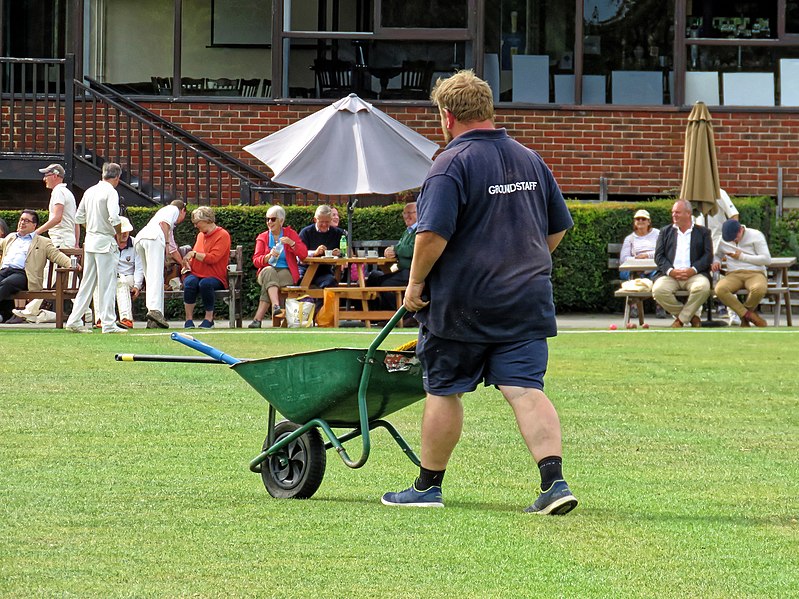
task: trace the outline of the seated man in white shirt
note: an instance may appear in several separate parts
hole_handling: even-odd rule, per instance
[[[760,327],[767,326],[765,320],[757,314],[757,308],[767,291],[768,285],[766,268],[772,261],[765,237],[760,231],[746,227],[736,220],[730,218],[722,225],[722,237],[714,256],[714,261],[711,268],[715,273],[720,270],[722,260],[726,260],[726,275],[714,286],[718,299],[739,316],[741,327],[747,327],[751,324]],[[750,293],[742,304],[735,293],[744,288]]]
[[[672,207],[672,225],[661,229],[655,251],[655,259],[658,270],[653,287],[653,297],[665,310],[675,317],[672,328],[680,328],[689,323],[695,328],[702,326],[697,312],[710,294],[710,270],[713,256],[711,235],[706,227],[692,224],[692,204],[685,200],[678,200]],[[678,290],[686,290],[690,293],[684,305],[677,299],[676,294]]]

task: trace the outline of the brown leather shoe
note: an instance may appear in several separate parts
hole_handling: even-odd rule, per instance
[[[684,326],[682,322],[681,322],[679,318],[675,318],[674,322],[672,323],[671,328],[681,328]]]
[[[766,327],[767,325],[766,321],[763,319],[754,311],[748,310],[744,315],[744,319],[750,322],[758,327]]]
[[[701,320],[697,315],[693,315],[690,321],[691,327],[696,328],[700,328],[701,326]]]
[[[740,320],[740,327],[750,327],[751,325],[749,321],[744,317],[741,317]]]

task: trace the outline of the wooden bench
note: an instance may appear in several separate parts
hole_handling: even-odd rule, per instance
[[[56,317],[56,328],[63,329],[67,314],[64,305],[66,300],[74,300],[79,288],[82,272],[77,267],[63,268],[52,262],[48,262],[46,274],[43,282],[44,288],[39,291],[19,291],[12,297],[26,302],[37,299],[53,301]],[[78,264],[82,266],[83,262],[83,250],[79,248],[61,248],[60,251],[70,257],[75,256]]]
[[[371,321],[385,321],[393,317],[396,311],[388,310],[369,310],[368,301],[376,299],[379,293],[394,293],[398,306],[402,304],[403,295],[407,287],[394,287],[390,286],[382,287],[369,287],[341,286],[326,289],[335,293],[336,299],[333,305],[333,327],[338,328],[341,320],[359,320],[365,323],[366,328],[371,328]],[[341,299],[361,300],[362,304],[361,309],[353,309],[341,310]],[[398,326],[403,327],[402,321],[398,321]]]
[[[786,320],[787,326],[792,326],[792,306],[790,296],[791,291],[790,280],[780,281],[778,285],[774,275],[774,268],[768,267],[768,290],[761,305],[772,305],[777,307],[774,311],[774,326],[779,326],[780,303],[784,303],[786,307]],[[625,300],[624,318],[623,323],[626,328],[630,321],[631,306],[637,306],[639,325],[644,325],[643,299],[653,299],[652,291],[630,291],[619,289],[614,292],[614,296]],[[610,256],[607,267],[618,269],[619,265],[618,255],[621,249],[621,244],[608,244],[608,252]],[[690,292],[681,290],[675,293],[675,297],[687,297]],[[737,295],[744,297],[748,295],[748,291],[744,289],[737,291]],[[710,298],[716,298],[715,294],[712,290]],[[614,261],[612,252],[616,252]]]
[[[216,291],[214,297],[229,304],[229,328],[242,328],[242,292],[243,270],[244,266],[243,259],[243,247],[240,245],[230,249],[230,256],[227,270],[228,282],[228,288]],[[183,290],[168,290],[164,292],[164,299],[183,299]]]

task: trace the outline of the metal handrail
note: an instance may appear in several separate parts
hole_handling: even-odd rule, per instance
[[[176,136],[204,149],[210,155],[215,155],[220,162],[228,162],[258,180],[270,181],[269,177],[257,169],[219,150],[218,148],[185,130],[174,123],[149,110],[140,104],[132,100],[111,87],[88,76],[83,77],[93,86],[97,86],[107,96],[113,97],[116,101],[129,107],[130,110],[135,111],[143,115],[152,122],[157,123],[164,129],[172,131]]]
[[[163,202],[170,200],[169,193],[177,193],[179,188],[183,190],[183,199],[189,200],[191,195],[206,196],[211,204],[212,189],[216,191],[219,204],[225,199],[232,200],[234,181],[240,189],[240,201],[249,202],[249,189],[254,183],[215,152],[211,153],[191,142],[181,138],[159,123],[154,123],[122,103],[78,81],[74,81],[76,102],[83,101],[83,126],[79,135],[76,131],[76,141],[86,153],[90,149],[94,152],[107,152],[115,146],[121,156],[127,153],[131,175],[138,176],[139,191],[144,193],[142,173],[148,171],[145,167],[148,161],[152,180],[160,179],[159,193],[146,194]],[[104,139],[98,140],[98,112],[105,121],[102,128]],[[138,159],[144,167],[133,173],[133,165]],[[223,186],[230,190],[232,197],[224,198]],[[93,156],[84,155],[82,160],[91,164]],[[166,179],[172,180],[172,189],[167,188]],[[92,130],[88,132],[85,125],[92,121]],[[205,198],[197,197],[198,203],[202,203]],[[223,183],[224,177],[230,180],[227,184]],[[156,147],[161,150],[156,157]],[[212,171],[216,172],[212,181]],[[131,178],[128,183],[136,183]],[[137,140],[131,141],[138,134]]]
[[[274,183],[267,174],[217,148],[92,78],[87,78],[90,86],[74,79],[75,70],[74,55],[68,54],[66,58],[48,59],[2,57],[0,64],[0,155],[47,160],[64,160],[67,184],[71,184],[75,177],[85,179],[88,170],[99,172],[104,160],[113,160],[123,167],[122,185],[144,200],[164,204],[177,196],[194,203],[224,204],[229,203],[259,203],[278,200],[284,203],[294,203],[295,198],[320,200],[315,193]]]

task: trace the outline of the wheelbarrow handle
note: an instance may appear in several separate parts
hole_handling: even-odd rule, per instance
[[[224,364],[224,362],[205,356],[181,356],[159,355],[133,354],[115,354],[115,361],[129,362],[138,361],[160,362],[179,363],[201,363]]]
[[[227,354],[209,345],[202,342],[191,336],[179,333],[171,333],[171,339],[179,342],[216,360],[232,366],[242,361]]]
[[[396,312],[373,341],[368,350],[367,354],[367,358],[371,358],[377,349],[389,334],[395,327],[396,323],[400,321],[408,310],[402,305]]]

